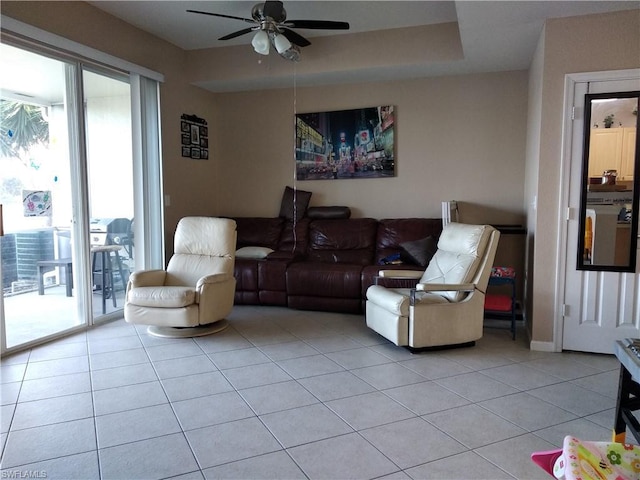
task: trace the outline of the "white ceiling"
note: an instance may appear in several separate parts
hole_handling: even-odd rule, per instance
[[[464,61],[415,65],[402,69],[367,71],[368,80],[448,74],[496,71],[520,70],[529,68],[534,50],[546,19],[621,10],[640,9],[640,1],[383,1],[313,1],[285,0],[284,4],[289,20],[303,19],[347,21],[351,27],[348,31],[296,30],[313,42],[313,37],[452,22],[458,22],[464,53]],[[247,34],[228,41],[218,41],[220,37],[251,25],[242,21],[188,13],[187,9],[201,10],[246,18],[250,18],[251,7],[258,1],[167,1],[138,0],[134,1],[93,1],[87,2],[98,8],[185,50],[211,48],[222,48],[235,45],[249,44],[252,36]],[[37,91],[39,81],[32,87],[19,80],[10,85],[11,77],[0,74],[0,86],[4,91],[13,90],[37,97],[47,97],[46,93]],[[229,90],[229,85],[212,84],[210,89],[220,91]],[[330,79],[319,76],[312,82],[317,85]],[[8,62],[8,56],[4,53],[0,60]],[[1,68],[6,74],[15,68]],[[28,59],[15,59],[11,61],[28,62]],[[245,81],[241,88],[252,88]],[[303,48],[301,62],[306,61]],[[330,78],[333,84],[340,79]],[[38,74],[32,78],[44,78]]]
[[[516,48],[522,47],[524,42],[531,49],[530,31],[535,30],[539,33],[546,18],[561,17],[628,9],[639,8],[640,2],[636,1],[417,1],[350,0],[339,1],[284,0],[284,4],[289,20],[306,19],[348,21],[351,27],[348,32],[338,31],[297,30],[306,37],[334,35],[458,21],[463,38],[468,35],[471,41],[465,42],[465,47],[472,47],[476,39],[495,38]],[[251,35],[244,35],[233,40],[219,41],[219,37],[252,25],[238,20],[214,17],[185,12],[192,9],[246,18],[251,18],[251,9],[258,1],[136,1],[90,1],[89,3],[135,26],[186,50],[220,47],[250,43]]]
[[[351,27],[349,31],[296,30],[313,41],[313,37],[452,22],[458,21],[466,58],[473,63],[490,61],[493,65],[498,57],[506,69],[527,68],[545,19],[640,8],[640,1],[406,1],[359,0],[343,1],[313,1],[285,0],[284,4],[289,20],[306,19],[348,21]],[[252,25],[241,21],[186,12],[187,8],[246,18],[250,18],[251,7],[259,1],[138,1],[90,1],[89,3],[135,26],[186,50],[221,47],[250,43],[251,35],[244,35],[232,40],[220,41],[217,38]]]
[[[462,61],[410,65],[403,68],[391,67],[366,72],[367,81],[383,80],[424,76],[528,69],[541,32],[546,19],[640,8],[640,0],[607,1],[423,1],[347,0],[339,1],[283,0],[289,21],[303,19],[345,21],[350,23],[349,31],[295,30],[312,41],[314,37],[453,22],[458,22],[464,57]],[[192,9],[246,18],[250,18],[251,9],[258,1],[139,1],[93,1],[89,3],[135,26],[186,50],[224,47],[251,43],[252,35],[246,34],[232,40],[218,41],[219,37],[252,26],[243,21],[185,12]],[[201,87],[216,91],[227,91],[237,88],[252,89],[251,81],[212,82],[199,82]],[[340,83],[342,79],[317,76],[306,79],[307,84]],[[358,81],[356,72],[349,72],[349,81]],[[304,62],[306,49],[313,49],[312,45],[302,50],[301,61]],[[272,87],[280,86],[275,82]]]
[[[143,1],[108,1],[89,1],[89,3],[141,29],[160,37],[185,50],[231,46],[250,43],[252,36],[248,34],[226,41],[216,40],[220,37],[253,25],[242,21],[186,12],[187,9],[198,10],[251,19],[251,8],[262,1]],[[393,28],[432,24],[456,21],[455,1],[315,1],[283,0],[288,20],[323,20],[346,21],[350,23],[349,31],[296,30],[302,35],[311,39],[316,36],[338,35],[342,33],[354,33]]]

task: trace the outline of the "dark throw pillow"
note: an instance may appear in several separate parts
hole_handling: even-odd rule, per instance
[[[437,252],[437,242],[431,235],[425,238],[413,241],[405,242],[399,245],[406,251],[404,256],[406,260],[426,268],[434,254]]]
[[[287,219],[288,220],[299,220],[305,216],[312,192],[305,191],[291,188],[292,187],[287,186],[283,194],[279,216]]]

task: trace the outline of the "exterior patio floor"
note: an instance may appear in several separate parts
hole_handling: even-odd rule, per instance
[[[36,290],[4,297],[4,307],[6,326],[7,344],[9,348],[15,346],[60,332],[81,324],[80,320],[72,313],[78,309],[76,296],[66,297],[64,284],[45,288],[45,294],[40,296]],[[124,291],[116,291],[116,308],[111,298],[107,298],[105,304],[105,315],[122,310],[124,303]],[[102,304],[101,291],[95,291],[92,296],[93,300],[92,310],[94,319],[102,315]]]

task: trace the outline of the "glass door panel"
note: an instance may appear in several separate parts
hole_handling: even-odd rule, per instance
[[[1,137],[0,168],[0,202],[3,206],[4,237],[0,237],[0,268],[2,284],[0,311],[3,315],[6,349],[56,334],[85,323],[81,315],[73,277],[74,265],[71,188],[73,184],[68,144],[68,111],[65,99],[65,63],[0,43],[0,69],[3,73],[0,88],[0,133]]]
[[[134,267],[134,251],[133,224],[134,219],[133,166],[131,123],[131,92],[127,77],[118,79],[84,69],[83,74],[89,204],[90,226],[90,256],[93,297],[93,317],[111,318],[113,312],[121,312],[124,304],[124,296],[129,273]]]

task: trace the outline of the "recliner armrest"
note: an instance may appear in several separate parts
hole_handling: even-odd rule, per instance
[[[143,270],[134,272],[130,274],[129,279],[129,284],[133,287],[158,286],[163,286],[165,281],[166,275],[166,271],[158,269],[154,270]]]
[[[427,284],[423,283],[416,284],[416,291],[434,292],[443,291],[472,291],[476,289],[476,285],[472,283],[462,284],[439,284],[431,283]]]
[[[217,273],[201,277],[198,281],[196,287],[198,290],[202,286],[206,284],[210,284],[221,283],[227,281],[233,277],[234,279],[233,274],[227,273]]]
[[[424,272],[412,270],[380,270],[377,275],[373,278],[374,285],[381,285],[393,288],[413,288]]]
[[[424,272],[420,271],[412,270],[380,270],[377,276],[384,278],[393,278],[416,279],[420,279]]]
[[[449,292],[453,291],[464,292],[472,292],[476,290],[476,285],[472,283],[460,284],[447,284],[425,283],[418,283],[415,288],[411,289],[410,294],[410,304],[412,307],[416,305],[416,292]]]

